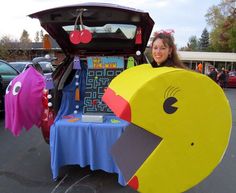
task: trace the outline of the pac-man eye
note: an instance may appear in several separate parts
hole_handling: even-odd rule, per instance
[[[167,97],[169,98],[165,99],[163,106],[164,111],[168,114],[172,114],[176,112],[178,108],[178,107],[173,106],[177,101],[178,100],[174,97]]]
[[[6,89],[6,93],[7,95],[10,91],[12,86],[12,80],[8,85]]]
[[[19,81],[15,83],[13,87],[12,93],[14,96],[18,94],[22,85],[21,82],[19,82]]]

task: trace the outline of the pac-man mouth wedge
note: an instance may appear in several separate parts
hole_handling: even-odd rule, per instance
[[[148,64],[143,64],[126,70],[113,79],[103,96],[103,100],[118,117],[119,117],[132,123],[128,126],[125,131],[112,148],[111,153],[121,171],[127,183],[139,192],[148,193],[178,193],[183,192],[194,186],[204,179],[215,169],[222,159],[227,147],[230,137],[232,122],[231,111],[229,103],[222,89],[213,81],[205,75],[188,70],[168,67],[154,68]]]

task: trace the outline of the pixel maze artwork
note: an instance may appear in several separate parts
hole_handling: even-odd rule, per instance
[[[87,60],[88,69],[87,74],[85,93],[83,112],[84,114],[93,113],[100,113],[104,114],[108,113],[112,113],[112,112],[105,103],[103,103],[101,99],[104,93],[104,88],[105,90],[112,79],[123,71],[124,67],[124,58],[122,57],[88,57]]]

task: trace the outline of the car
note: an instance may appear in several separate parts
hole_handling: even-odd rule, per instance
[[[26,66],[32,63],[31,61],[15,61],[13,62],[9,62],[9,64],[20,72],[23,72],[25,70]]]
[[[2,81],[3,83],[2,78],[0,74],[0,109],[3,109],[4,104],[2,103],[4,103],[3,100],[3,85]]]
[[[0,60],[0,84],[1,88],[0,97],[0,111],[4,111],[4,97],[6,89],[8,85],[11,81],[13,79],[18,75],[19,75],[19,71],[18,71],[7,62],[3,60]]]
[[[9,62],[9,64],[20,72],[22,72],[26,70],[29,66],[33,64],[32,61],[15,61],[13,62]],[[38,62],[40,66],[41,67],[44,74],[47,73],[52,73],[55,69],[52,64],[51,61],[40,61]]]
[[[84,115],[90,114],[94,115],[107,114],[113,113],[101,100],[102,95],[104,90],[112,79],[121,72],[126,69],[133,66],[149,62],[144,52],[150,37],[154,24],[154,22],[149,13],[138,9],[107,3],[82,3],[80,4],[53,8],[30,14],[29,17],[40,20],[41,25],[58,44],[64,53],[66,57],[60,64],[52,74],[54,84],[54,88],[49,91],[50,96],[49,99],[50,108],[58,119],[69,114],[76,114],[80,113]],[[72,91],[76,96],[66,100],[62,100],[64,91],[75,81],[77,76],[78,80],[75,84],[80,86],[75,87]],[[47,123],[46,128],[42,127],[42,131],[44,135],[45,141],[49,142],[49,128]],[[90,87],[88,81],[95,81],[99,82],[99,88]],[[75,108],[72,104],[78,101],[79,101]],[[91,99],[91,93],[93,93],[93,97]],[[89,121],[94,121],[92,117]]]
[[[42,69],[44,74],[47,73],[52,73],[55,69],[55,68],[52,64],[51,62],[41,61],[43,62],[39,62],[40,65]]]
[[[236,87],[236,71],[230,71],[228,74],[228,78],[227,87]]]

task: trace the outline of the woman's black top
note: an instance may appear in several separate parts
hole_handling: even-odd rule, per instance
[[[163,67],[173,67],[172,63],[170,59],[168,59],[159,65],[155,62],[155,60],[152,61],[154,62],[151,62],[152,67],[154,68]]]

